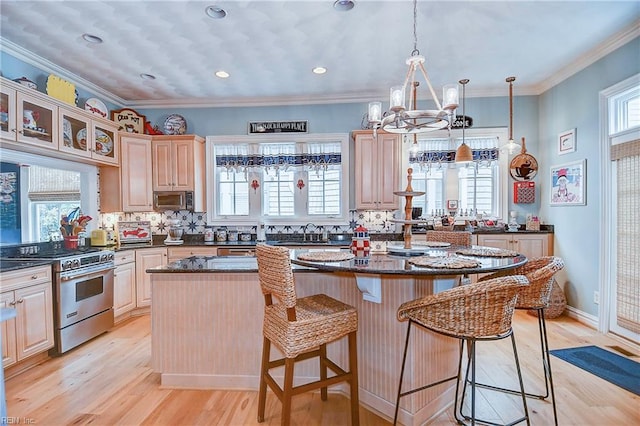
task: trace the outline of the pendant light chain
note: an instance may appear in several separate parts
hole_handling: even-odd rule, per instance
[[[505,80],[509,83],[509,141],[513,140],[513,81],[515,81],[515,77],[509,77]]]
[[[414,56],[419,55],[420,53],[417,47],[417,0],[414,0],[413,5],[413,28],[414,44],[414,48],[411,55]]]

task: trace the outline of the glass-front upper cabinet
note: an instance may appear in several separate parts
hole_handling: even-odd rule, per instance
[[[59,121],[61,124],[59,130],[59,150],[67,152],[84,157],[91,157],[91,153],[90,148],[92,145],[89,139],[91,135],[91,120],[90,118],[74,112],[61,109],[59,111]]]
[[[119,147],[118,142],[117,126],[93,120],[92,125],[93,130],[92,133],[93,153],[92,157],[97,160],[106,163],[119,164]]]
[[[52,149],[58,149],[58,107],[54,104],[40,98],[21,92],[17,92],[16,97],[17,103],[16,120],[17,137],[17,141],[32,145],[43,146]],[[22,116],[22,120],[17,119]]]
[[[17,135],[16,130],[16,91],[13,89],[4,85],[0,85],[0,136],[4,139],[8,139],[15,140]]]

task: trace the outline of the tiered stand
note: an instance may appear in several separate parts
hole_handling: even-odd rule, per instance
[[[410,225],[424,223],[424,220],[412,220],[412,203],[413,197],[425,195],[425,192],[419,191],[414,191],[412,187],[412,177],[413,169],[408,167],[407,184],[405,191],[395,191],[394,195],[405,197],[405,219],[395,219],[394,222],[405,224],[403,237],[404,241],[403,250],[398,250],[393,247],[389,248],[390,253],[409,255],[420,255],[425,253],[425,248],[420,248],[414,249],[412,246],[412,226]]]

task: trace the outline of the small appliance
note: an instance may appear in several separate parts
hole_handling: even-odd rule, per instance
[[[161,211],[161,212],[169,210],[177,211],[182,210],[193,211],[194,207],[194,195],[193,191],[154,191],[153,198],[153,207],[154,211]]]
[[[179,219],[168,219],[167,222],[169,226],[168,228],[167,237],[164,242],[167,245],[179,245],[185,243],[182,239],[183,232],[182,221]]]
[[[97,229],[91,231],[91,246],[96,247],[104,247],[108,245],[107,231],[103,229]]]

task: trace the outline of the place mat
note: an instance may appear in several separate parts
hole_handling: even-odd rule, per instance
[[[356,256],[352,253],[347,252],[327,251],[320,251],[316,252],[312,252],[302,253],[296,257],[301,260],[312,261],[325,262],[344,261],[352,259]]]
[[[420,242],[412,242],[412,245],[423,246],[434,248],[442,248],[451,246],[451,243],[447,242],[435,241],[424,241]]]
[[[492,257],[513,257],[518,255],[518,253],[514,251],[510,250],[495,248],[469,248],[465,249],[459,249],[455,253],[469,256]]]
[[[439,257],[422,256],[410,259],[407,261],[416,266],[433,268],[450,269],[456,269],[475,268],[480,266],[480,262],[471,259],[467,259],[455,256]]]

